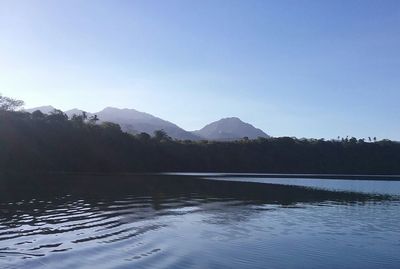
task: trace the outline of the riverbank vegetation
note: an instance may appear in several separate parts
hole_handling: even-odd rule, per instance
[[[47,115],[37,111],[30,113],[12,110],[23,103],[11,100],[0,101],[0,172],[44,171],[73,172],[183,172],[254,172],[277,173],[334,173],[357,174],[400,174],[400,143],[387,140],[377,141],[352,138],[345,138],[326,141],[321,139],[299,139],[290,137],[247,139],[231,142],[201,141],[173,141],[162,129],[151,136],[145,133],[134,135],[122,132],[119,125],[109,122],[102,122],[95,115],[89,118],[84,114],[69,118],[61,111],[56,110]]]

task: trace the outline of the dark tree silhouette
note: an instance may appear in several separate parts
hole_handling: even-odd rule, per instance
[[[25,103],[21,100],[17,100],[9,97],[2,96],[0,93],[0,110],[5,111],[13,111],[23,106],[24,104]]]
[[[35,110],[37,111],[32,112],[32,119],[41,120],[42,120],[46,117],[45,114],[44,114],[39,110]]]
[[[145,133],[134,135],[123,132],[118,124],[107,122],[92,125],[91,118],[87,121],[82,115],[69,119],[63,111],[56,110],[47,115],[39,111],[31,113],[20,111],[13,111],[2,109],[0,113],[0,172],[64,171],[72,172],[225,172],[306,173],[351,174],[400,174],[400,143],[388,140],[377,141],[376,137],[372,138],[375,143],[365,143],[363,139],[356,138],[326,141],[322,139],[299,139],[290,137],[247,139],[229,142],[203,141],[173,141],[164,130],[155,131],[154,138]]]
[[[99,120],[99,119],[97,115],[93,115],[89,117],[89,123],[92,124],[96,124]]]
[[[158,130],[154,131],[154,138],[158,141],[167,140],[171,140],[171,136],[170,138],[167,133],[163,130]]]
[[[152,137],[148,134],[144,132],[140,133],[136,136],[140,141],[149,141],[151,138]]]
[[[50,113],[46,118],[51,121],[59,122],[63,122],[68,121],[68,117],[63,111],[55,109],[51,112]]]

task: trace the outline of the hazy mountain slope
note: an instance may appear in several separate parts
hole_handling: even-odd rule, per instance
[[[70,110],[68,110],[63,113],[68,114],[66,115],[70,118],[74,115],[82,115],[82,114],[84,111],[76,108]],[[86,113],[88,117],[92,115],[94,113],[86,112],[85,110]]]
[[[123,109],[108,107],[94,114],[98,116],[101,121],[108,121],[120,124],[121,128],[126,131],[133,132],[145,132],[152,135],[154,131],[162,129],[167,132],[170,137],[177,139],[187,139],[196,140],[201,139],[196,135],[191,133],[168,121],[161,119],[150,114],[138,111],[134,109]]]
[[[225,118],[207,125],[200,130],[192,132],[206,139],[213,140],[233,140],[240,139],[244,137],[248,137],[250,139],[255,139],[259,137],[269,137],[266,133],[248,123],[243,122],[239,118],[235,117]]]
[[[183,129],[172,123],[156,117],[150,114],[138,111],[134,109],[123,109],[108,107],[100,111],[93,113],[87,112],[88,117],[96,114],[100,120],[100,122],[108,121],[116,123],[120,125],[123,131],[131,133],[136,133],[145,132],[152,135],[154,131],[162,129],[168,133],[172,138],[186,140],[184,139],[197,140],[201,138]],[[24,110],[28,112],[32,112],[39,110],[47,114],[54,110],[55,108],[51,106],[44,106]],[[75,108],[64,112],[71,118],[74,114],[81,115],[83,110]]]
[[[212,123],[197,131],[189,132],[170,122],[154,116],[150,114],[138,111],[134,109],[121,109],[112,107],[108,107],[100,111],[93,113],[87,112],[88,117],[95,114],[97,115],[101,122],[108,121],[116,123],[120,125],[123,131],[136,134],[136,133],[145,132],[152,135],[154,131],[162,129],[167,132],[168,135],[175,139],[186,140],[198,140],[202,139],[213,140],[234,140],[246,137],[253,139],[260,137],[269,137],[262,130],[258,129],[251,125],[242,121],[238,118],[226,118]],[[53,106],[43,106],[41,107],[27,109],[24,111],[31,112],[39,110],[45,113],[49,113],[55,109]],[[82,110],[75,108],[64,112],[71,118],[74,114],[78,115],[82,114]]]
[[[52,106],[40,106],[42,107],[37,107],[28,109],[24,109],[24,111],[31,113],[37,110],[41,111],[42,113],[47,114],[51,112],[56,109]]]

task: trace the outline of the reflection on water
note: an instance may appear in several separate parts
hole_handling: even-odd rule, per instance
[[[397,268],[400,263],[400,209],[397,197],[385,195],[327,191],[299,187],[245,182],[219,181],[203,179],[191,176],[153,175],[131,176],[107,176],[59,175],[55,176],[5,177],[0,182],[0,268],[258,268]]]
[[[213,175],[208,175],[207,178],[217,180],[222,180],[244,182],[267,183],[294,186],[301,186],[334,191],[341,191],[358,192],[374,194],[383,194],[400,196],[400,181],[390,179],[389,181],[382,178],[378,180],[354,179],[330,179],[308,178],[290,178],[280,177],[278,178],[271,176],[266,177],[262,175],[252,176],[220,176],[215,174]]]

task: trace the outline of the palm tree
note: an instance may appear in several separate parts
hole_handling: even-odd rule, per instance
[[[159,141],[164,140],[171,140],[171,136],[170,138],[167,133],[162,129],[160,130],[158,130],[154,131],[154,135],[155,139]]]
[[[99,119],[97,115],[96,114],[89,117],[89,123],[92,124],[96,124],[97,121],[99,121]]]

